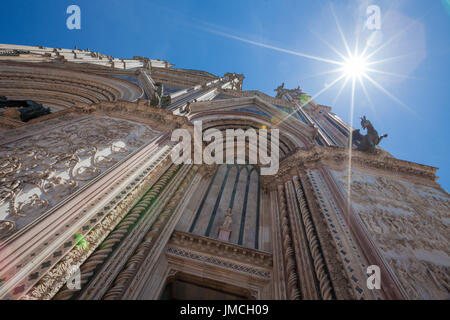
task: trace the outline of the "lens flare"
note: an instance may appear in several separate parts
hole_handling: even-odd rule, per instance
[[[352,78],[359,78],[363,75],[364,75],[367,70],[367,63],[366,59],[362,56],[352,56],[345,60],[345,62],[343,68],[344,73],[348,76]]]

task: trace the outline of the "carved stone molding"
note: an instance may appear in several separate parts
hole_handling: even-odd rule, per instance
[[[168,83],[183,86],[189,87],[199,85],[201,85],[205,82],[214,80],[219,78],[218,77],[208,73],[199,71],[189,70],[176,69],[172,68],[152,68],[151,73],[151,78],[157,82]]]
[[[130,231],[130,227],[133,227],[138,219],[149,210],[149,205],[153,204],[155,198],[159,195],[161,191],[167,184],[178,168],[177,166],[171,166],[144,195],[140,200],[128,213],[115,228],[105,239],[102,243],[89,257],[80,267],[80,273],[81,289],[85,289],[85,286],[91,278],[95,275],[98,270],[99,265],[103,264],[110,256],[113,250],[125,237]],[[66,285],[52,298],[56,300],[66,300],[72,298],[74,295],[79,293],[79,290],[69,289]],[[151,183],[155,181],[148,181]],[[142,188],[146,187],[144,184]]]
[[[172,235],[169,244],[173,248],[178,248],[213,255],[218,258],[232,259],[243,264],[249,264],[253,266],[270,270],[272,267],[272,254],[260,250],[252,249],[210,238],[179,231],[175,231]],[[266,273],[265,277],[270,277]]]
[[[271,253],[254,249],[247,248],[231,243],[192,234],[186,232],[174,231],[165,249],[165,256],[170,270],[177,270],[176,279],[181,278],[187,280],[196,277],[195,283],[227,292],[231,292],[252,299],[273,299],[273,293],[271,284],[273,280],[273,257]],[[165,283],[169,282],[171,277],[167,275]]]
[[[35,63],[4,61],[0,63],[0,92],[6,96],[26,97],[37,101],[42,100],[47,100],[47,98],[69,100],[72,106],[75,102],[96,103],[100,101],[114,101],[122,99],[132,101],[142,97],[143,91],[140,87],[129,81],[88,72],[81,72],[77,70],[70,70],[54,65]],[[39,94],[41,98],[37,99],[33,98],[35,94]]]
[[[336,299],[340,300],[355,299],[350,289],[349,280],[344,270],[344,265],[339,256],[338,250],[333,239],[332,231],[328,227],[325,221],[325,216],[321,209],[319,199],[316,194],[310,179],[306,176],[304,172],[299,170],[298,175],[305,198],[310,214],[310,220],[314,226],[317,243],[311,233],[310,238],[313,247],[318,245],[317,249],[320,251],[324,261],[333,290],[334,295]],[[322,287],[326,292],[328,287],[326,278],[322,277]],[[320,258],[316,257],[316,261],[320,261]],[[318,271],[319,275],[323,272]]]
[[[159,170],[167,166],[167,156],[169,151],[166,151],[157,158],[152,161],[147,169],[143,170],[143,174],[120,192],[113,202],[116,203],[112,208],[108,207],[103,208],[109,210],[102,220],[93,228],[86,233],[84,237],[89,244],[88,250],[84,250],[81,246],[76,245],[66,254],[49,270],[45,274],[21,299],[51,299],[70,277],[74,271],[74,267],[80,267],[93,253],[108,234],[114,230],[116,225],[123,220],[129,210],[149,187],[158,177]]]
[[[348,165],[348,149],[340,147],[331,147],[309,146],[310,147],[300,148],[293,154],[284,159],[281,163],[277,174],[267,178],[262,182],[266,188],[274,185],[273,183],[278,179],[286,175],[290,176],[295,168],[313,168],[322,166],[326,164],[333,164],[336,166]],[[421,180],[425,183],[431,184],[436,186],[436,174],[437,168],[401,160],[391,157],[380,151],[375,154],[370,154],[363,152],[353,150],[351,159],[352,163],[370,169],[382,170],[388,173],[394,173],[402,175],[406,177],[414,177]]]
[[[136,273],[154,245],[168,220],[184,194],[192,179],[198,170],[198,167],[192,167],[182,181],[177,191],[172,196],[162,212],[158,216],[153,224],[144,237],[139,245],[127,262],[125,266],[116,278],[112,286],[108,290],[102,299],[111,300],[120,299],[127,289],[130,283],[136,275]]]
[[[322,299],[327,300],[333,299],[333,289],[330,281],[328,272],[320,245],[316,233],[315,227],[313,223],[311,215],[303,190],[300,179],[296,176],[293,180],[294,185],[298,202],[299,202],[301,215],[310,252],[313,262],[315,274],[318,280]]]
[[[314,272],[313,261],[310,257],[311,256],[307,240],[306,240],[304,227],[301,218],[300,210],[293,183],[292,181],[287,181],[284,185],[286,193],[287,206],[289,219],[292,235],[293,248],[295,252],[295,257],[297,269],[297,273],[299,277],[298,281],[301,294],[302,300],[315,300],[319,299],[320,295],[317,284],[317,278]]]
[[[152,125],[156,129],[172,130],[178,128],[188,128],[193,125],[185,117],[174,115],[171,112],[161,108],[151,107],[148,100],[138,100],[135,102],[124,101],[108,102],[104,101],[97,104],[88,104],[78,103],[74,109],[80,112],[85,113],[99,112],[102,113],[114,113],[114,115],[131,117],[135,121],[145,122],[145,120],[150,120]]]
[[[178,256],[198,261],[203,263],[207,263],[231,270],[249,274],[252,276],[270,279],[271,275],[270,271],[265,270],[261,270],[248,266],[237,263],[234,258],[232,262],[224,260],[219,257],[215,256],[212,257],[193,252],[189,249],[179,248],[169,246],[167,250],[167,254],[172,255]]]
[[[287,282],[288,298],[291,300],[297,300],[301,299],[301,294],[299,288],[297,269],[295,258],[295,253],[292,244],[292,237],[290,228],[289,223],[289,219],[286,204],[286,200],[285,193],[283,185],[278,185],[279,212],[280,212],[282,242],[283,248],[283,254],[285,265],[286,280]]]
[[[257,90],[252,90],[240,91],[229,89],[219,89],[219,92],[224,94],[227,95],[238,97],[252,97],[256,96],[265,101],[269,103],[285,107],[291,108],[295,108],[295,104],[289,102],[283,99],[279,99],[275,98]]]
[[[102,265],[96,270],[96,274],[89,282],[83,291],[75,298],[82,300],[96,300],[101,299],[116,280],[118,275],[121,273],[135,253],[137,249],[141,246],[149,232],[158,221],[164,211],[170,203],[172,195],[178,190],[180,183],[189,171],[190,166],[176,166],[175,173],[170,177],[165,175],[164,179],[168,182],[157,197],[153,197],[157,189],[154,190],[150,189],[146,195],[142,203],[136,206],[141,208],[150,201],[152,202],[143,215],[128,232],[125,237],[117,246],[108,259],[108,262]],[[161,244],[162,238],[169,237],[161,232],[155,237],[151,247],[150,252],[157,246]],[[137,287],[132,283],[137,279],[141,279],[141,269],[134,271],[135,275],[130,280],[128,287],[134,290]],[[164,229],[168,224],[164,224]],[[145,263],[144,259],[141,266]]]
[[[203,178],[211,178],[216,171],[218,166],[219,165],[213,164],[211,165],[203,164],[199,166],[199,174],[202,175]]]

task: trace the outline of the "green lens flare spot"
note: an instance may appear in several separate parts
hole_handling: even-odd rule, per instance
[[[89,248],[89,243],[81,233],[78,233],[75,235],[76,245],[84,250],[88,250]]]
[[[300,100],[301,104],[304,104],[308,102],[311,98],[312,97],[306,94],[302,94],[300,97]]]

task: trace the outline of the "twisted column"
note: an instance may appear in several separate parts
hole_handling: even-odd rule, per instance
[[[83,287],[92,277],[95,273],[96,268],[104,262],[114,249],[116,245],[120,243],[129,232],[129,228],[135,224],[139,218],[145,214],[149,209],[162,190],[168,183],[172,177],[179,168],[179,166],[171,166],[150,189],[146,192],[137,205],[135,205],[125,217],[107,237],[99,247],[80,267],[80,277],[81,287]],[[67,300],[73,298],[80,290],[71,290],[66,285],[52,298],[55,300]]]
[[[289,221],[287,213],[286,202],[283,185],[278,185],[278,192],[282,234],[283,254],[285,262],[285,266],[286,270],[288,291],[288,298],[291,300],[298,300],[301,298],[298,283],[298,275],[297,275],[291,236],[290,234]]]
[[[298,201],[299,201],[301,214],[303,222],[305,227],[307,239],[314,265],[315,272],[319,282],[320,291],[323,299],[325,300],[329,300],[333,299],[333,291],[330,279],[329,278],[325,262],[320,248],[320,244],[317,237],[314,226],[309,209],[306,202],[301,182],[296,175],[293,179]]]
[[[195,168],[191,168],[176,192],[174,194],[169,201],[167,205],[158,217],[147,233],[142,241],[134,252],[132,257],[127,262],[125,266],[119,274],[112,285],[103,297],[106,300],[113,300],[120,299],[123,295],[129,284],[134,277],[137,271],[145,259],[148,255],[156,240],[160,234],[169,218],[172,214],[178,205],[197,170]]]
[[[316,300],[320,298],[320,292],[317,279],[314,268],[313,262],[309,248],[305,230],[300,211],[300,207],[297,198],[295,188],[292,180],[285,183],[285,191],[287,202],[288,214],[290,222],[290,227],[292,236],[293,246],[295,253],[295,259],[297,266],[297,272],[299,276],[299,285],[302,299],[307,300]]]

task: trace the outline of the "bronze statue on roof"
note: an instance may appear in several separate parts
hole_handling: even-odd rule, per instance
[[[381,141],[381,140],[389,135],[386,134],[379,136],[377,131],[374,128],[369,120],[368,121],[364,115],[361,119],[361,125],[362,129],[367,129],[367,134],[363,136],[358,128],[352,132],[352,137],[353,141],[357,146],[357,150],[371,153],[375,153],[376,147]]]

